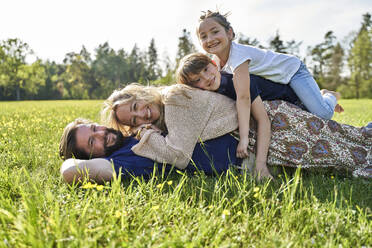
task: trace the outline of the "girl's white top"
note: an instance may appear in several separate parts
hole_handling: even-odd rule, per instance
[[[236,68],[243,63],[249,59],[249,70],[251,74],[257,75],[281,84],[288,84],[293,75],[297,72],[299,68],[301,63],[300,59],[292,55],[284,54],[258,48],[252,46],[239,44],[240,43],[231,42],[230,52],[228,60],[224,67],[219,70],[229,73],[233,74]],[[220,62],[216,55],[213,59],[214,59],[219,66]]]

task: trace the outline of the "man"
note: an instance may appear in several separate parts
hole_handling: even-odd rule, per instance
[[[60,154],[61,158],[66,159],[63,163],[61,169],[61,174],[67,183],[84,180],[85,177],[98,183],[111,180],[115,173],[124,177],[139,176],[148,176],[153,172],[155,167],[160,171],[169,172],[172,167],[171,165],[159,164],[147,158],[139,156],[133,153],[131,149],[139,141],[132,137],[125,137],[119,131],[99,125],[88,120],[82,119],[76,119],[65,127],[60,143]],[[226,135],[196,145],[192,156],[191,161],[185,170],[189,172],[193,172],[197,170],[201,170],[208,174],[220,173],[227,170],[230,165],[238,165],[242,162],[236,157],[237,140],[227,133]]]

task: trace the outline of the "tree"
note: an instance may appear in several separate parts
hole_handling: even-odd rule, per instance
[[[26,65],[26,56],[33,54],[32,50],[29,48],[28,44],[23,42],[19,39],[15,38],[0,42],[0,46],[1,50],[0,55],[0,86],[2,86],[4,90],[3,95],[14,95],[17,100],[21,100],[21,91],[24,91],[26,93],[36,93],[39,87],[45,83],[43,74],[44,72],[40,65],[40,61],[36,61],[31,65]]]
[[[129,73],[128,56],[124,49],[117,50],[117,52],[109,46],[108,41],[103,44],[98,46],[95,50],[95,59],[92,63],[92,70],[95,77],[99,84],[99,88],[95,91],[94,95],[98,98],[103,98],[111,94],[114,89],[119,88],[129,81]]]
[[[326,78],[326,71],[327,71],[326,67],[328,67],[330,62],[329,63],[331,56],[332,58],[333,50],[335,45],[335,41],[336,37],[334,36],[333,31],[329,31],[325,34],[324,39],[325,40],[321,43],[311,48],[310,53],[312,57],[313,65],[313,75],[317,82],[321,87],[326,88],[327,81]]]
[[[248,37],[241,33],[239,33],[238,36],[238,43],[247,45],[254,46],[261,48],[265,48],[259,44],[261,43],[255,38],[252,38]]]
[[[349,54],[348,63],[351,73],[350,85],[354,90],[356,98],[365,97],[372,97],[372,41],[372,30],[361,30],[353,43],[352,47]]]
[[[273,51],[281,53],[294,55],[299,56],[299,48],[302,43],[303,42],[297,42],[294,40],[284,42],[281,38],[278,30],[277,29],[276,34],[269,42],[269,49],[273,50]]]
[[[145,63],[146,59],[144,55],[139,49],[136,44],[135,44],[128,58],[129,72],[129,82],[133,82],[144,83],[146,82],[145,78],[147,78],[146,71]]]
[[[342,73],[344,65],[344,50],[339,42],[333,47],[332,52],[327,69],[326,80],[327,89],[332,90],[336,90],[338,86],[342,85],[344,80],[342,76]]]
[[[177,54],[176,57],[176,62],[177,66],[176,67],[178,66],[180,60],[185,56],[196,51],[195,47],[191,39],[190,32],[189,32],[185,29],[184,28],[182,32],[183,32],[181,37],[179,37],[178,48]]]
[[[147,79],[151,81],[155,80],[161,75],[161,71],[158,65],[158,57],[157,50],[155,46],[155,42],[154,38],[152,38],[148,49],[147,56],[147,71],[148,77]]]
[[[276,52],[282,53],[286,53],[286,49],[284,45],[284,41],[282,40],[280,36],[279,31],[276,31],[276,35],[269,41],[269,49],[270,49]]]
[[[78,53],[71,52],[66,55],[64,62],[66,65],[65,77],[66,77],[68,84],[67,86],[69,90],[71,97],[75,99],[88,99],[92,98],[92,92],[99,87],[98,83],[95,79],[90,66],[91,64],[91,60],[89,52],[83,46],[82,50]]]

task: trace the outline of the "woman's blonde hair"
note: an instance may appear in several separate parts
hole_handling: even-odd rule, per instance
[[[103,108],[101,112],[101,121],[106,125],[120,131],[125,135],[132,135],[132,127],[121,124],[118,119],[116,115],[116,110],[121,104],[125,104],[134,100],[145,101],[146,103],[153,104],[157,105],[159,107],[160,115],[158,120],[154,124],[159,128],[165,132],[164,116],[163,111],[164,107],[163,98],[161,94],[161,87],[147,86],[140,85],[136,83],[133,83],[126,86],[125,88],[116,90],[112,93],[104,103]]]

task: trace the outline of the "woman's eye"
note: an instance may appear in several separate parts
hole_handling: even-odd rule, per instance
[[[134,103],[133,108],[133,110],[136,110],[137,108],[137,103]]]

